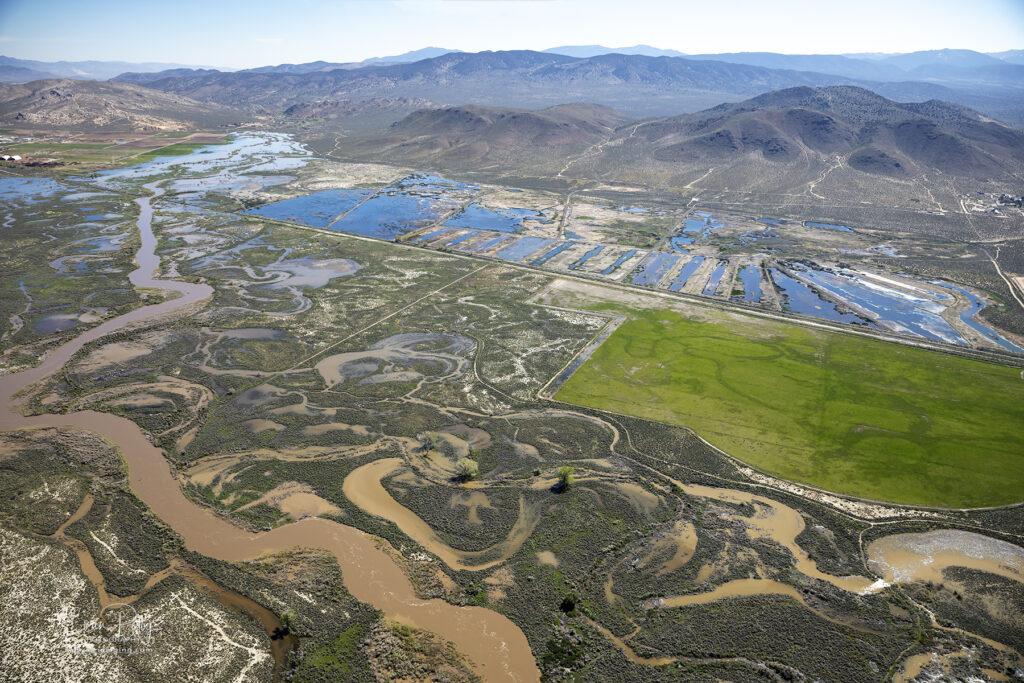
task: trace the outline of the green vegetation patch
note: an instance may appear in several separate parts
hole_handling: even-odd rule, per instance
[[[770,474],[849,495],[908,504],[954,507],[990,506],[1020,502],[1024,488],[1024,381],[1019,369],[852,335],[826,332],[777,322],[736,319],[727,323],[692,320],[669,310],[636,311],[557,392],[559,400],[692,428],[720,449]]]
[[[104,168],[135,164],[153,160],[158,157],[184,155],[206,146],[227,143],[227,136],[216,138],[207,135],[202,140],[168,143],[168,136],[160,136],[148,136],[139,140],[119,143],[115,142],[81,142],[41,141],[18,143],[4,147],[6,154],[18,154],[30,159],[53,159],[61,163],[80,167]],[[192,133],[182,133],[183,137]]]
[[[189,154],[200,148],[219,144],[223,144],[228,140],[225,138],[220,140],[195,142],[180,142],[158,148],[133,157],[133,161],[137,163],[149,161],[158,157],[177,156]]]
[[[305,657],[299,668],[300,674],[298,679],[314,678],[308,670],[325,673],[341,679],[350,679],[354,668],[353,661],[362,656],[360,649],[360,643],[365,631],[363,625],[356,623],[349,626],[338,635],[334,640],[316,647]]]

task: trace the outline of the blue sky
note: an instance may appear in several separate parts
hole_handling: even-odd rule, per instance
[[[108,1],[86,0],[0,0],[0,54],[41,60],[80,59],[177,62],[234,68],[311,60],[347,61],[398,53],[430,45],[463,50],[537,49],[566,44],[598,44],[620,46],[644,43],[691,53],[747,51],[771,51],[788,53],[897,52],[953,47],[990,51],[1024,48],[1024,0],[348,0],[285,0],[278,2],[223,0]]]

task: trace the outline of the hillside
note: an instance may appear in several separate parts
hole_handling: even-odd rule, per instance
[[[195,68],[182,68],[170,69],[158,72],[134,71],[125,72],[118,75],[112,80],[118,82],[129,83],[137,85],[147,85],[155,81],[170,77],[197,76],[223,73],[218,70],[212,69],[196,69]]]
[[[983,178],[1012,172],[1024,165],[1024,133],[995,122],[969,109],[937,101],[910,104],[894,102],[861,88],[843,86],[823,88],[794,88],[762,95],[740,103],[725,104],[703,112],[650,122],[640,126],[628,143],[645,146],[653,158],[666,162],[713,163],[751,157],[780,164],[805,163],[807,159],[837,157],[854,169],[868,173],[902,177],[938,172],[958,176]]]
[[[24,83],[36,80],[57,78],[54,74],[49,73],[26,67],[21,66],[0,64],[0,83]]]
[[[742,194],[786,198],[791,202],[889,206],[906,204],[948,211],[958,193],[972,194],[986,186],[996,192],[1013,191],[1012,179],[1024,172],[1024,131],[1009,127],[965,107],[936,100],[901,104],[855,86],[788,88],[691,114],[637,121],[598,105],[563,105],[533,111],[468,105],[419,110],[383,129],[328,139],[327,148],[338,158],[362,161],[381,161],[443,171],[555,177],[674,190],[682,188],[708,196]]]
[[[569,104],[533,111],[518,109],[461,106],[419,110],[392,124],[383,135],[365,138],[345,147],[343,153],[354,158],[389,159],[406,163],[414,162],[451,168],[535,166],[546,163],[560,164],[564,158],[610,137],[628,119],[610,108],[587,104]]]
[[[131,130],[171,130],[226,125],[242,120],[240,113],[219,105],[202,103],[180,96],[125,83],[64,80],[35,81],[19,85],[0,85],[0,122],[22,128],[57,128]]]

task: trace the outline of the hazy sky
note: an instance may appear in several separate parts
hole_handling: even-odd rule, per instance
[[[173,62],[236,67],[317,60],[353,61],[431,46],[465,50],[538,49],[567,44],[631,45],[641,43],[693,53],[748,51],[771,51],[789,53],[897,52],[952,47],[989,51],[1024,48],[1024,0],[327,0],[164,0],[101,1],[97,0],[0,0],[0,54],[41,60],[82,59]]]

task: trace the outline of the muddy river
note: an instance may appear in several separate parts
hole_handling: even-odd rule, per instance
[[[159,260],[155,252],[156,240],[151,228],[153,213],[150,196],[137,199],[141,245],[136,258],[139,267],[129,275],[133,286],[176,294],[176,298],[140,308],[100,324],[50,352],[38,367],[1,378],[0,388],[0,430],[57,427],[93,432],[118,447],[127,465],[130,485],[134,494],[183,539],[189,549],[223,561],[236,562],[301,548],[319,549],[333,554],[341,568],[346,589],[357,599],[375,607],[393,620],[433,632],[450,641],[471,660],[479,674],[487,680],[539,681],[539,672],[524,634],[514,623],[496,612],[476,606],[458,607],[441,600],[419,599],[402,568],[394,561],[385,542],[357,529],[323,519],[309,518],[259,534],[244,530],[185,497],[162,451],[153,446],[135,422],[114,415],[92,411],[25,417],[13,406],[14,395],[56,373],[86,344],[119,330],[154,320],[205,302],[214,292],[208,285],[157,279]],[[163,192],[153,184],[145,186],[156,197]]]
[[[527,508],[524,498],[520,498],[520,507],[518,519],[505,539],[488,548],[478,551],[462,551],[449,546],[417,515],[394,499],[381,483],[382,479],[403,467],[406,463],[400,458],[385,458],[361,466],[348,475],[343,483],[343,492],[352,503],[368,513],[391,521],[404,533],[443,561],[450,567],[457,570],[482,571],[503,563],[518,551],[524,542],[528,539],[539,520],[539,514]]]

